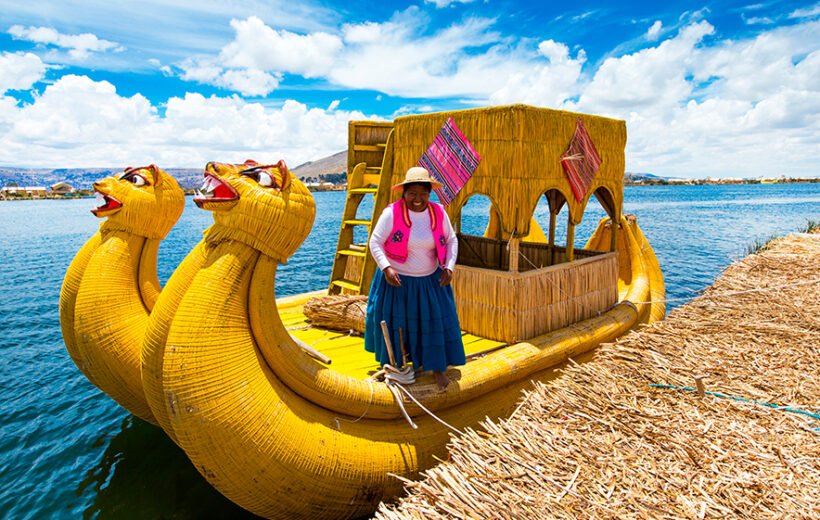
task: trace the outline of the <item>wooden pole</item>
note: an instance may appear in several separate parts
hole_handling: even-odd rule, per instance
[[[408,363],[408,355],[406,351],[403,337],[403,333],[402,328],[398,329],[400,344],[400,348],[402,356],[402,366],[398,368],[403,368],[404,365]]]
[[[620,226],[620,211],[615,209],[614,214],[611,218],[611,231],[612,231],[610,247],[610,251],[614,252],[617,251],[617,240],[618,230]]]
[[[575,225],[572,223],[571,216],[568,216],[567,234],[566,247],[566,261],[571,263],[574,259],[574,241]]]
[[[549,235],[549,265],[554,265],[554,252],[555,242],[556,220],[557,214],[551,211],[550,212]]]
[[[387,325],[385,320],[381,320],[381,326],[389,359],[392,366],[397,367],[396,363],[390,336]]]
[[[508,243],[509,255],[509,272],[518,272],[519,256],[519,244],[520,240],[517,238],[510,238]]]
[[[698,397],[705,397],[705,387],[703,381],[703,379],[707,376],[703,375],[696,375],[694,377],[696,385],[696,392]]]
[[[313,357],[321,362],[325,364],[331,364],[331,359],[314,348],[302,341],[292,336],[291,337],[292,340],[309,355]]]

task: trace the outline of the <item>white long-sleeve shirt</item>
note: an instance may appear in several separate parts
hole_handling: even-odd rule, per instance
[[[428,209],[422,212],[408,211],[412,225],[408,245],[408,256],[405,262],[401,263],[389,258],[385,253],[384,244],[390,235],[393,227],[393,209],[389,205],[382,213],[372,231],[369,243],[370,251],[380,269],[383,270],[389,266],[394,268],[400,275],[420,277],[432,274],[438,267],[438,262],[434,239],[430,224],[430,217]],[[446,256],[444,267],[453,271],[458,255],[458,242],[447,213],[443,211],[443,234],[446,239]]]

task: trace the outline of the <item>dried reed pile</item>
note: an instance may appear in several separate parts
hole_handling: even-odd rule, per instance
[[[310,299],[303,305],[303,313],[313,326],[334,330],[364,332],[366,316],[367,296],[361,295],[330,295]]]
[[[820,419],[712,395],[708,392],[789,406],[815,414],[820,413],[820,235],[793,235],[773,242],[768,250],[735,263],[701,297],[671,313],[670,317],[601,347],[591,362],[568,367],[562,376],[527,393],[515,414],[501,422],[484,422],[485,431],[470,431],[452,440],[450,461],[428,471],[421,481],[408,483],[409,495],[396,505],[382,505],[376,518],[707,518],[730,517],[779,518],[820,518]],[[694,376],[706,375],[704,398],[691,391],[650,387],[655,384],[695,387]]]

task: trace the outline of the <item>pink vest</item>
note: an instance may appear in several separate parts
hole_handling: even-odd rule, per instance
[[[408,244],[412,223],[404,199],[400,199],[391,205],[393,213],[393,226],[389,236],[384,245],[385,255],[400,263],[406,262],[408,254]],[[443,233],[443,225],[444,213],[442,205],[429,201],[428,208],[438,261],[441,266],[445,265],[446,257],[446,239]]]

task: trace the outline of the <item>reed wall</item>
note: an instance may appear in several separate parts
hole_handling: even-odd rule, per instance
[[[472,334],[499,341],[514,343],[552,331],[597,315],[617,303],[618,291],[618,265],[616,253],[594,253],[569,263],[562,263],[521,272],[515,272],[457,264],[453,281],[457,309],[462,329]],[[543,253],[542,248],[533,248],[538,252]]]

